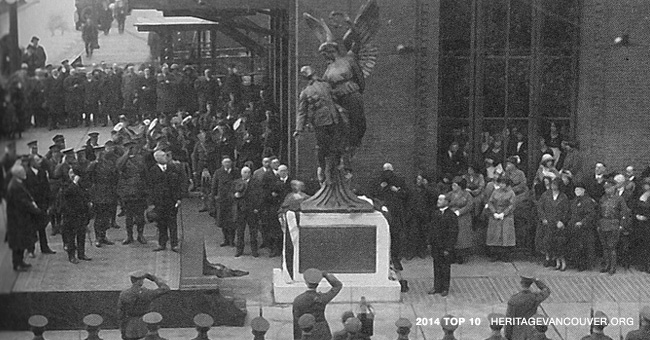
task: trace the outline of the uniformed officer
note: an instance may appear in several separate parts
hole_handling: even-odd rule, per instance
[[[640,329],[631,331],[626,335],[625,340],[650,340],[650,306],[645,306],[641,309],[639,318],[640,320]]]
[[[570,214],[570,219],[568,225],[571,236],[571,244],[570,248],[573,252],[573,257],[576,263],[578,271],[590,270],[593,266],[595,255],[595,240],[594,236],[597,211],[597,202],[586,193],[586,187],[584,183],[579,182],[575,184],[574,192],[577,197],[571,201]]]
[[[506,338],[502,335],[501,331],[503,327],[503,324],[505,320],[505,315],[501,313],[490,313],[487,317],[489,326],[491,331],[491,336],[485,340],[506,340]]]
[[[616,272],[617,262],[617,247],[621,232],[628,221],[630,211],[623,197],[617,194],[616,189],[617,189],[615,181],[608,179],[604,184],[605,194],[600,200],[600,211],[597,230],[602,247],[604,264],[600,272],[608,272],[611,276]]]
[[[538,306],[546,299],[550,296],[551,292],[549,288],[541,281],[536,279],[533,273],[527,272],[523,272],[519,274],[521,278],[520,282],[522,290],[511,297],[508,302],[506,316],[509,318],[529,318],[536,314]],[[532,329],[529,325],[517,325],[505,324],[505,338],[512,340],[517,340],[524,339],[531,333]],[[538,292],[532,292],[530,288],[533,283],[541,290]]]
[[[53,223],[52,232],[52,236],[56,235],[61,232],[62,218],[61,212],[62,206],[62,199],[61,199],[63,190],[67,184],[71,183],[69,175],[69,170],[75,166],[76,162],[75,154],[72,148],[63,149],[61,153],[63,158],[61,163],[55,166],[54,170],[50,178],[50,185],[54,199],[54,204],[52,208],[53,221],[58,223]]]
[[[91,132],[88,134],[89,138],[86,142],[85,148],[86,158],[90,161],[94,161],[96,158],[94,150],[95,147],[99,146],[98,141],[99,132]]]
[[[332,335],[329,326],[325,317],[325,310],[327,303],[333,300],[343,287],[342,283],[332,274],[326,272],[322,272],[318,269],[310,268],[305,271],[303,276],[308,288],[308,290],[295,298],[293,302],[294,336],[295,340],[301,339],[301,331],[298,322],[303,315],[310,314],[315,318],[315,324],[310,339],[323,339],[330,340]],[[326,279],[332,288],[328,291],[324,293],[318,292],[316,290],[322,278]]]
[[[137,271],[130,274],[130,279],[132,283],[131,287],[121,292],[119,296],[118,303],[117,312],[120,323],[120,328],[123,339],[142,339],[147,333],[146,325],[141,318],[149,312],[151,302],[170,291],[170,287],[161,279],[151,274],[141,271]],[[155,283],[159,287],[156,289],[150,289],[143,287],[145,278]]]
[[[540,314],[536,314],[531,317],[536,321],[533,330],[526,339],[529,340],[550,340],[546,335],[548,328],[548,318]]]
[[[148,243],[144,237],[144,226],[145,224],[144,213],[147,207],[146,196],[146,171],[144,153],[143,149],[135,142],[129,141],[123,145],[128,149],[116,162],[119,176],[117,191],[119,197],[126,216],[125,220],[127,233],[127,238],[121,243],[126,245],[133,242],[133,226],[135,225],[137,229],[137,239],[140,244]]]
[[[442,340],[455,340],[454,332],[458,327],[458,321],[453,315],[447,314],[441,318],[440,323],[444,333]]]
[[[27,146],[28,146],[30,150],[30,154],[34,155],[38,155],[38,141],[34,140],[29,142],[28,141]]]
[[[589,335],[583,337],[582,340],[612,340],[612,338],[604,334],[604,328],[609,324],[609,319],[605,313],[601,311],[595,311],[594,315],[593,333]]]

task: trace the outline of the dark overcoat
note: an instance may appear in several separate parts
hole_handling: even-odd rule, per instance
[[[7,229],[6,240],[9,244],[10,249],[26,249],[33,245],[34,219],[43,212],[37,207],[36,203],[27,189],[24,183],[20,181],[16,178],[12,178],[8,186],[6,194],[7,208]]]

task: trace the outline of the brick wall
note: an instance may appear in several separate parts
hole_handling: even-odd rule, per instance
[[[588,0],[584,2],[581,34],[580,78],[576,127],[578,137],[589,163],[589,169],[596,160],[603,160],[611,170],[621,170],[628,165],[633,165],[638,169],[648,165],[650,158],[649,136],[650,128],[650,53],[648,49],[650,42],[650,23],[646,18],[650,10],[650,3],[646,0]],[[631,45],[626,47],[613,45],[615,37],[628,33],[630,37]]]
[[[353,161],[355,186],[368,191],[368,185],[381,169],[382,163],[392,162],[398,172],[410,178],[414,168],[415,150],[415,130],[414,126],[416,110],[415,103],[415,56],[411,54],[398,54],[396,48],[398,44],[413,45],[415,34],[415,0],[379,0],[382,24],[380,31],[374,42],[380,53],[375,69],[367,80],[365,96],[365,109],[368,126],[362,145]],[[298,67],[308,64],[314,66],[321,75],[327,65],[317,52],[319,43],[302,18],[299,18],[297,31]],[[308,12],[317,17],[327,18],[331,11],[347,11],[353,19],[358,9],[366,0],[334,0],[330,1],[312,0],[297,0],[299,14]],[[307,180],[315,178],[317,164],[314,149],[316,138],[311,134],[305,136],[298,144],[297,167],[298,177]],[[342,38],[343,29],[332,28],[335,35]],[[301,83],[299,89],[305,86]]]

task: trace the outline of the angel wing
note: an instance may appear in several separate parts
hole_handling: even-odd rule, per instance
[[[334,42],[334,37],[331,31],[323,19],[318,19],[314,17],[308,13],[303,13],[303,17],[306,19],[307,24],[314,33],[318,39],[321,44],[328,42]]]
[[[367,77],[375,66],[378,53],[378,49],[370,44],[371,41],[379,30],[380,23],[379,14],[379,7],[376,0],[370,0],[362,6],[357,16],[349,29],[343,37],[343,41],[344,45],[349,52],[354,54],[359,64],[363,71],[365,77]]]

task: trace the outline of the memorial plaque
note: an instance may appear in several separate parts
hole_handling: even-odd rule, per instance
[[[376,266],[377,244],[377,227],[373,225],[334,225],[318,226],[311,225],[300,227],[299,273],[303,273],[307,268],[315,268],[334,273],[374,273],[378,270]]]

